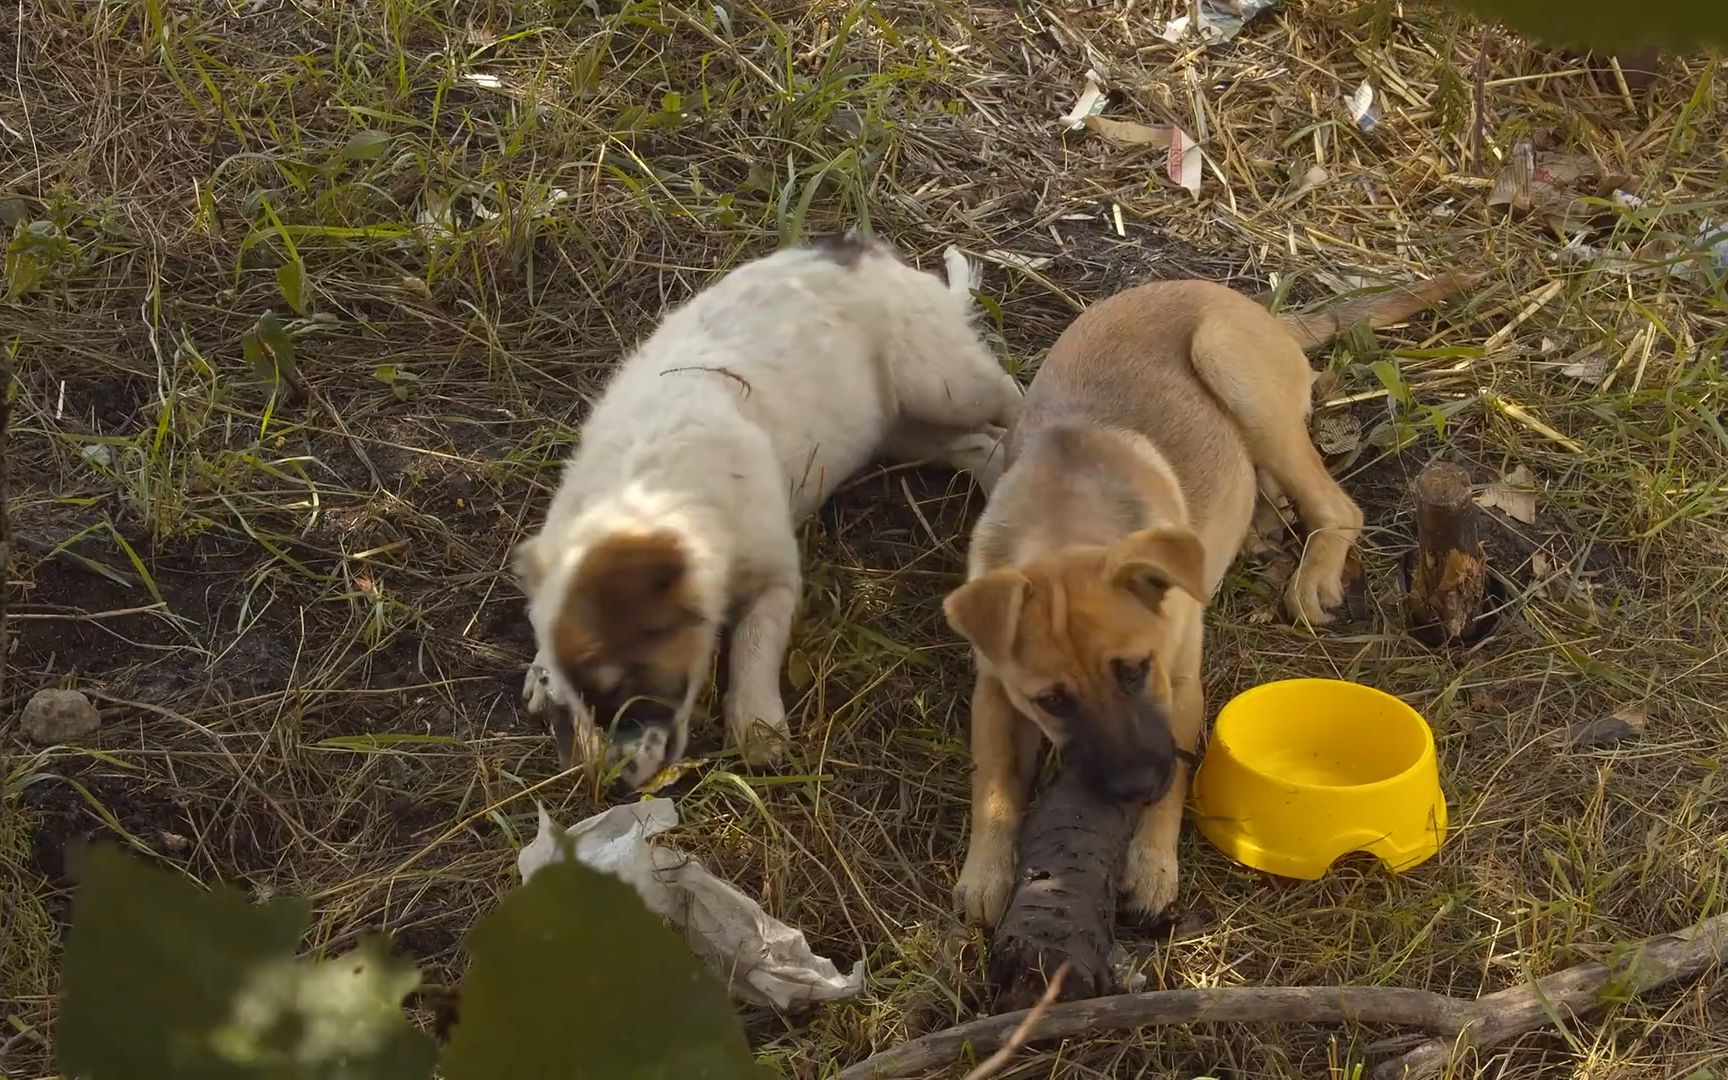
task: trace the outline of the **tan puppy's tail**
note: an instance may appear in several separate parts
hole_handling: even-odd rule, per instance
[[[1486,275],[1449,274],[1417,285],[1397,286],[1386,290],[1325,305],[1314,311],[1302,313],[1279,312],[1278,318],[1306,352],[1326,345],[1358,325],[1376,329],[1402,322],[1478,284]]]

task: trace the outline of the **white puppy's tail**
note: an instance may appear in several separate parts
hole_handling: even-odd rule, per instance
[[[981,269],[958,247],[950,245],[946,250],[944,257],[949,290],[961,298],[970,306],[972,300],[972,293],[980,287],[982,282]]]

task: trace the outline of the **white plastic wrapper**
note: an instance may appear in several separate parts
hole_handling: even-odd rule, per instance
[[[669,798],[649,798],[630,804],[615,806],[568,828],[578,862],[627,882],[652,912],[683,928],[692,951],[726,981],[734,998],[786,1010],[797,1005],[848,998],[860,993],[864,977],[862,960],[843,976],[831,960],[814,955],[803,933],[769,916],[759,904],[728,883],[713,876],[698,861],[668,846],[650,844],[651,838],[678,825],[678,810]],[[538,836],[518,854],[518,867],[525,884],[536,871],[561,859],[553,823],[543,807],[538,807]]]

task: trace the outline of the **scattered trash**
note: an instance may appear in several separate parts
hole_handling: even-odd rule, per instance
[[[1347,100],[1348,109],[1352,122],[1364,133],[1372,131],[1379,124],[1383,111],[1380,97],[1369,81],[1364,80]]]
[[[1170,180],[1198,197],[1201,183],[1203,156],[1196,143],[1185,131],[1173,125],[1150,125],[1108,118],[1098,115],[1087,115],[1081,119],[1081,126],[1105,137],[1126,144],[1168,148],[1166,170]]]
[[[1285,202],[1294,202],[1303,196],[1325,184],[1330,178],[1329,172],[1317,164],[1309,166],[1301,179],[1296,186],[1285,198]]]
[[[1325,455],[1334,456],[1351,453],[1359,449],[1362,443],[1362,425],[1354,415],[1346,411],[1330,410],[1318,415],[1313,426],[1313,434],[1316,447]]]
[[[1171,142],[1171,133],[1174,129],[1167,125],[1152,126],[1131,121],[1117,120],[1098,115],[1088,115],[1082,119],[1081,126],[1113,140],[1133,145],[1168,146]]]
[[[1609,716],[1575,724],[1569,729],[1566,740],[1567,746],[1572,749],[1605,748],[1644,734],[1649,719],[1643,711],[1625,706]]]
[[[1607,371],[1607,364],[1600,342],[1588,346],[1572,356],[1570,362],[1560,368],[1560,374],[1578,381],[1595,385],[1600,383]]]
[[[1707,260],[1718,274],[1728,273],[1728,225],[1724,225],[1707,218],[1702,222],[1696,235],[1696,245],[1700,251],[1700,255],[1694,262]]]
[[[1121,943],[1117,942],[1112,947],[1108,958],[1111,970],[1119,986],[1127,993],[1139,993],[1148,983],[1148,976],[1136,967],[1133,958]]]
[[[1536,482],[1527,467],[1519,465],[1497,482],[1491,483],[1476,497],[1477,504],[1485,509],[1498,509],[1514,520],[1526,525],[1534,524],[1536,516]]]
[[[861,992],[864,965],[860,960],[847,975],[840,974],[834,962],[814,955],[803,934],[766,914],[759,904],[730,884],[713,876],[695,859],[668,846],[651,844],[650,839],[678,825],[676,804],[666,798],[649,798],[605,810],[568,828],[577,861],[629,883],[652,912],[684,928],[692,952],[728,981],[730,991],[740,999],[785,1010],[795,1005],[848,998]],[[518,867],[525,884],[540,869],[564,857],[545,808],[537,806],[539,821],[537,836],[518,854]]]
[[[1274,6],[1275,0],[1200,0],[1198,7],[1199,20],[1198,35],[1204,43],[1213,45],[1234,39],[1246,24],[1262,12]],[[1178,42],[1191,31],[1192,14],[1185,14],[1169,20],[1159,35],[1162,39],[1173,44]]]
[[[1104,79],[1095,69],[1088,71],[1084,88],[1075,104],[1068,113],[1063,116],[1061,122],[1068,131],[1077,131],[1082,128],[1087,117],[1096,116],[1106,107],[1107,99],[1103,85]]]

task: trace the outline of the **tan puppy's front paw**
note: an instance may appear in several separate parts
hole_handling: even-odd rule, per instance
[[[787,751],[789,740],[789,730],[783,704],[777,695],[754,700],[746,694],[728,695],[725,704],[725,721],[730,744],[739,750],[745,763],[752,766],[771,765],[781,760]]]
[[[1162,916],[1177,897],[1179,882],[1179,867],[1175,853],[1156,850],[1144,844],[1132,843],[1130,847],[1121,888],[1123,898],[1130,910],[1140,918],[1154,920]]]
[[[1017,851],[1012,843],[1006,844],[985,842],[972,844],[958,880],[953,889],[953,898],[956,907],[972,925],[992,929],[1000,920],[1006,909],[1014,888],[1016,872]]]
[[[1305,559],[1292,576],[1285,593],[1286,608],[1294,621],[1318,626],[1330,623],[1334,618],[1332,611],[1344,603],[1344,591],[1341,573],[1316,572]]]

